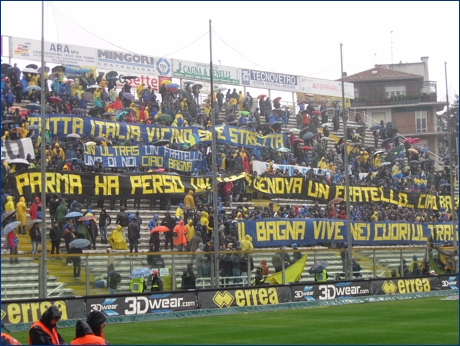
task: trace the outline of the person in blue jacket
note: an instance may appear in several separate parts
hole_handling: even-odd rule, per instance
[[[9,108],[9,107],[13,106],[15,99],[14,95],[12,94],[11,90],[9,90],[5,97],[7,107]]]

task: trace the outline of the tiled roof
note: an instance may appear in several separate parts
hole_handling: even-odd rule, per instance
[[[376,67],[345,77],[344,76],[344,81],[349,82],[370,81],[389,80],[412,79],[423,79],[423,76],[407,73],[391,69],[384,68],[380,67]]]

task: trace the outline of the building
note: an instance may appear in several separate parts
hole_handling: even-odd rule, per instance
[[[437,112],[442,111],[447,103],[437,101],[437,82],[429,80],[428,57],[422,57],[419,63],[405,63],[381,65],[377,65],[368,70],[344,77],[344,81],[353,83],[355,99],[350,101],[352,110],[366,114],[368,124],[371,118],[374,122],[393,122],[402,136],[422,139],[420,145],[438,156],[440,143],[447,133],[438,131],[437,120]]]

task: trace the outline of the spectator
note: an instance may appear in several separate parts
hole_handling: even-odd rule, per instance
[[[110,264],[108,267],[107,285],[109,294],[116,294],[117,289],[118,285],[121,281],[121,275],[115,271],[114,264]]]
[[[182,276],[182,280],[181,289],[184,290],[192,289],[196,289],[196,277],[193,271],[193,263],[191,262],[187,264],[187,269],[183,272]]]
[[[87,321],[86,321],[95,335],[100,337],[105,340],[105,337],[103,331],[106,325],[106,319],[105,315],[101,312],[97,311],[93,311],[88,314]]]
[[[128,229],[128,233],[129,247],[130,253],[133,253],[133,247],[136,253],[138,252],[138,246],[140,238],[140,230],[139,226],[136,221],[137,221],[136,217],[135,216],[129,224]]]
[[[21,234],[26,234],[25,223],[26,225],[27,219],[27,207],[25,201],[25,197],[21,196],[16,206],[16,213],[17,221],[21,222],[21,223],[18,227],[18,233]]]
[[[13,230],[8,233],[7,234],[7,241],[6,243],[7,249],[10,249],[10,255],[14,255],[18,255],[18,244],[19,240],[16,235],[14,230]],[[10,257],[10,264],[18,264],[19,262],[18,258],[17,256],[15,257]]]
[[[173,230],[174,244],[175,245],[176,245],[178,253],[185,250],[187,245],[186,234],[187,229],[184,225],[184,221],[180,220],[178,226],[177,224]]]
[[[90,327],[87,323],[77,319],[76,328],[76,335],[74,339],[70,343],[70,345],[106,345],[105,341],[102,337],[95,336]]]
[[[56,306],[52,305],[44,312],[38,321],[34,322],[31,326],[29,330],[29,345],[58,345],[66,343],[57,330],[57,324],[61,318],[62,314],[57,308]]]
[[[38,245],[41,244],[42,241],[41,236],[41,230],[38,226],[38,222],[33,224],[29,231],[29,235],[31,239],[32,247],[32,254],[38,254]]]
[[[416,254],[415,256],[414,254],[411,262],[410,265],[410,270],[413,276],[414,275],[422,275],[422,272],[419,266],[419,262],[418,262]]]
[[[154,292],[164,291],[164,287],[163,282],[158,275],[158,271],[155,269],[153,270],[152,271],[152,275],[151,290],[149,291]]]
[[[262,274],[263,269],[261,266],[257,266],[259,267],[256,267],[256,272],[255,276],[253,280],[253,284],[254,286],[258,286],[265,285],[265,278]]]

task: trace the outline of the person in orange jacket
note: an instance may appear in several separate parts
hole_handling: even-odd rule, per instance
[[[185,226],[184,225],[184,221],[180,220],[178,225],[175,226],[173,230],[173,236],[174,234],[173,242],[177,247],[177,251],[183,251],[186,247],[187,243],[186,234],[187,230]]]
[[[70,345],[107,345],[106,341],[101,337],[94,334],[90,326],[84,321],[78,320],[76,324],[76,335],[74,339],[70,343]]]
[[[57,331],[57,324],[61,317],[62,313],[53,305],[46,310],[40,318],[40,319],[32,324],[29,330],[29,334],[28,341],[30,345],[60,345],[65,343],[65,342],[61,335]]]
[[[106,317],[102,312],[98,311],[93,311],[88,315],[86,323],[90,326],[90,327],[94,335],[98,336],[104,339],[105,339],[103,331],[106,325]]]
[[[1,332],[1,345],[21,345],[21,343],[8,334]],[[9,332],[10,332],[4,325],[2,322],[1,327],[4,329]]]

